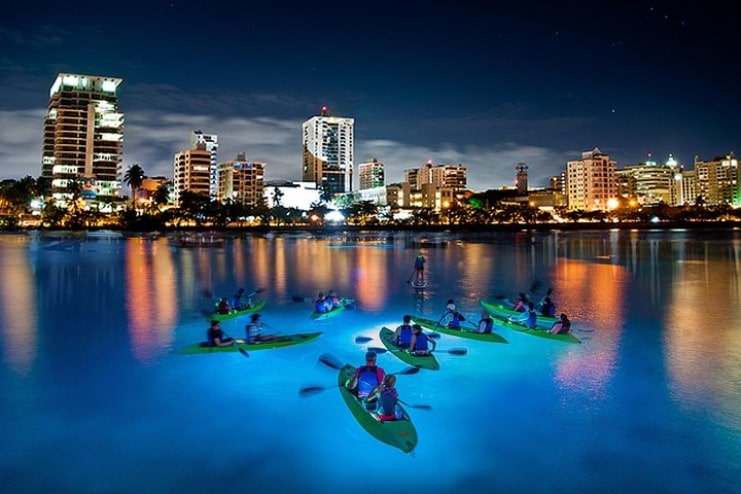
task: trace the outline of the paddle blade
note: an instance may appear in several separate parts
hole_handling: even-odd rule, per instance
[[[325,353],[319,356],[319,361],[326,365],[335,369],[340,370],[343,366],[341,362],[333,355],[329,353]]]
[[[247,351],[239,346],[239,345],[235,343],[234,345],[241,354],[246,357],[249,357],[249,355]]]
[[[455,348],[447,350],[447,352],[453,355],[466,355],[468,351],[466,348]]]
[[[550,286],[546,293],[546,296],[550,296],[552,294],[553,288],[551,287]]]
[[[426,410],[431,411],[432,409],[431,405],[423,404],[408,404],[407,407],[417,409]]]
[[[370,347],[366,350],[371,351],[373,351],[378,354],[382,354],[387,352],[388,350],[384,348],[376,347]]]
[[[408,367],[400,371],[391,374],[398,375],[409,375],[418,373],[421,369],[418,367]]]
[[[326,390],[327,388],[320,386],[310,386],[299,389],[299,396],[303,398],[317,394]]]
[[[540,287],[541,283],[539,280],[534,280],[530,287],[529,292],[529,293],[533,293],[534,292]]]
[[[360,336],[355,338],[355,343],[365,343],[370,341],[374,338],[363,336]]]
[[[427,335],[431,338],[439,339],[441,337],[440,333],[434,332],[430,333]]]

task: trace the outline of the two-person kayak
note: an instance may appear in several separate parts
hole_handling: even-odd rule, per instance
[[[326,312],[319,312],[315,310],[312,313],[310,317],[313,320],[321,320],[336,316],[347,309],[354,301],[344,298],[340,298],[340,305],[336,307],[333,307],[330,311]]]
[[[191,344],[180,349],[177,353],[184,354],[197,354],[227,352],[233,352],[241,350],[250,351],[271,349],[289,347],[312,342],[318,339],[322,333],[320,332],[304,333],[282,335],[277,335],[274,340],[253,344],[249,344],[241,339],[236,339],[234,344],[226,346],[210,346],[205,342]]]
[[[463,328],[459,329],[454,329],[450,328],[446,325],[442,325],[437,321],[429,319],[412,316],[413,321],[423,327],[433,331],[449,335],[476,340],[497,343],[509,343],[506,339],[497,333],[493,332],[489,333],[480,333]]]
[[[492,316],[497,318],[501,322],[503,326],[514,331],[542,338],[560,341],[568,343],[582,343],[579,339],[570,332],[563,334],[554,334],[549,331],[553,324],[559,321],[559,318],[537,315],[536,328],[533,329],[527,328],[523,322],[509,320],[508,316],[504,316],[497,312],[497,306],[481,301],[481,306],[489,312]],[[523,312],[509,311],[514,316],[520,316]]]
[[[397,403],[397,415],[401,419],[386,421],[381,421],[375,411],[368,410],[363,402],[358,399],[353,392],[346,387],[346,383],[350,381],[354,374],[355,367],[346,363],[340,370],[338,376],[338,388],[343,399],[352,414],[358,422],[367,432],[380,441],[397,448],[406,453],[412,452],[416,447],[418,440],[417,432],[407,412],[401,405]]]
[[[249,306],[241,309],[232,309],[227,313],[223,313],[215,312],[206,318],[210,321],[213,320],[222,321],[234,319],[251,313],[259,312],[264,308],[266,304],[266,300],[261,300]]]
[[[431,370],[439,370],[440,366],[436,358],[432,353],[425,355],[416,355],[411,353],[407,350],[397,346],[395,340],[395,332],[384,326],[380,331],[379,338],[388,351],[402,361],[410,365]]]

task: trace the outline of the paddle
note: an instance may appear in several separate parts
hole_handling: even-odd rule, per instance
[[[432,410],[432,409],[431,405],[425,404],[410,404],[402,400],[397,398],[397,401],[402,404],[409,408],[419,409],[424,410]]]
[[[431,353],[442,352],[449,353],[453,355],[466,355],[468,351],[466,348],[453,348],[449,349],[436,349],[431,351]],[[368,350],[373,351],[379,354],[386,353],[388,350],[384,348],[376,347],[369,347]]]
[[[355,343],[365,343],[370,341],[374,338],[370,337],[364,336],[359,336],[355,338]]]
[[[250,357],[247,351],[239,346],[236,339],[232,338],[232,345],[236,347],[240,354],[241,352],[241,354],[246,357]],[[226,338],[230,338],[227,334],[222,331],[222,335],[226,336],[224,337]]]
[[[416,267],[412,272],[412,273],[406,282],[407,284],[411,282],[411,281],[414,277],[416,273]]]

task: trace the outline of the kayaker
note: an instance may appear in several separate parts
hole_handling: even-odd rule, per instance
[[[232,307],[237,310],[242,310],[249,307],[250,305],[248,302],[246,305],[242,299],[244,295],[244,289],[240,288],[237,292],[233,298],[232,303]]]
[[[411,322],[411,315],[403,315],[403,323],[396,328],[395,333],[395,342],[398,347],[403,348],[409,348],[412,338],[413,332]]]
[[[429,355],[436,347],[436,342],[423,332],[421,326],[417,324],[412,325],[413,331],[412,339],[410,343],[409,352],[415,355]],[[432,347],[430,350],[430,343]]]
[[[525,325],[528,329],[535,329],[537,324],[537,312],[535,311],[534,302],[527,302],[527,311],[521,315],[517,316],[510,316],[509,320],[513,322]]]
[[[520,292],[518,297],[515,301],[513,305],[513,310],[519,312],[526,312],[528,309],[528,303],[529,301],[525,293]]]
[[[330,311],[330,307],[328,306],[327,299],[323,292],[320,291],[315,302],[314,310],[319,313],[325,313]]]
[[[276,340],[276,336],[263,333],[264,324],[260,320],[260,313],[253,313],[251,316],[251,322],[245,327],[246,335],[246,339],[249,344],[256,344],[264,342],[268,342]]]
[[[400,418],[397,413],[398,390],[395,388],[396,376],[392,375],[386,375],[382,384],[377,387],[368,399],[368,401],[375,399],[377,399],[380,404],[380,408],[378,418],[381,421],[387,421],[396,420]]]
[[[220,321],[212,320],[210,326],[207,331],[207,340],[208,346],[228,346],[233,344],[233,339],[225,336],[220,326]]]
[[[217,310],[219,314],[228,314],[230,311],[230,307],[228,302],[225,298],[221,298],[217,306]]]
[[[552,301],[549,296],[545,296],[541,302],[541,315],[549,317],[555,317],[555,305]]]
[[[453,299],[448,299],[446,306],[446,310],[438,323],[439,325],[442,320],[448,321],[446,322],[447,328],[454,329],[460,329],[461,327],[460,322],[465,320],[460,313],[457,312],[455,303]]]
[[[338,308],[342,305],[340,299],[334,290],[330,290],[327,299],[327,305],[329,309],[330,310],[334,308]]]
[[[487,310],[483,310],[480,321],[479,320],[477,332],[480,333],[491,333],[493,329],[493,320]]]
[[[415,271],[415,283],[420,283],[424,282],[424,268],[426,260],[421,251],[415,258],[415,265],[414,263]]]
[[[358,367],[350,381],[347,384],[347,388],[353,391],[359,399],[364,400],[371,394],[376,387],[383,382],[385,375],[385,371],[380,367],[376,365],[377,355],[374,351],[367,351],[365,358],[365,365]],[[366,402],[366,407],[370,409],[375,409],[377,403],[373,402]]]
[[[571,329],[571,323],[569,319],[565,313],[560,313],[559,320],[554,323],[550,329],[550,333],[557,334],[566,334],[570,333]]]

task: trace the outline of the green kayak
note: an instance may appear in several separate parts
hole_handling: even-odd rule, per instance
[[[312,342],[318,339],[322,332],[317,332],[313,333],[305,333],[285,335],[278,336],[275,341],[264,342],[257,344],[247,344],[244,340],[236,339],[236,345],[223,346],[219,347],[210,347],[204,342],[191,344],[180,349],[178,353],[183,354],[197,354],[227,352],[235,352],[241,349],[248,351],[264,350],[269,349],[288,347]]]
[[[493,332],[489,333],[478,333],[464,328],[458,329],[451,329],[444,325],[438,325],[438,321],[413,316],[413,321],[421,326],[434,331],[445,334],[465,338],[482,341],[500,343],[509,343],[506,339],[497,333]]]
[[[397,404],[397,415],[404,418],[388,421],[379,421],[378,416],[375,412],[369,411],[345,385],[354,375],[355,367],[346,363],[340,370],[338,376],[338,381],[340,393],[351,412],[358,422],[367,432],[380,441],[397,448],[407,453],[413,451],[417,444],[418,440],[417,432],[407,412],[401,405]]]
[[[334,308],[328,312],[321,312],[313,311],[310,317],[313,320],[321,320],[333,317],[344,311],[351,305],[352,301],[342,298],[340,301],[340,306]]]
[[[440,366],[437,360],[433,354],[420,356],[411,354],[406,350],[399,348],[395,343],[395,332],[384,326],[380,331],[379,336],[383,344],[389,351],[402,361],[410,365],[431,370],[439,370]]]
[[[501,319],[506,319],[512,316],[520,316],[524,313],[512,310],[510,304],[500,303],[501,302],[493,303],[489,303],[484,301],[480,301],[481,306],[489,312],[492,317],[497,317]],[[538,313],[537,318],[536,326],[548,329],[556,322],[560,319],[556,318],[558,317],[544,316]]]
[[[548,332],[552,325],[560,319],[538,315],[535,329],[527,328],[523,323],[516,321],[510,321],[507,316],[501,315],[497,311],[497,306],[481,301],[481,305],[494,317],[498,319],[506,328],[522,333],[547,339],[557,340],[569,343],[582,343],[579,339],[571,333],[563,334],[555,334]],[[513,315],[519,315],[522,313],[506,310]]]
[[[206,318],[210,321],[212,320],[223,321],[237,318],[244,315],[260,311],[265,307],[266,301],[262,300],[257,302],[253,305],[249,307],[245,308],[241,310],[232,310],[225,314],[215,312]]]

